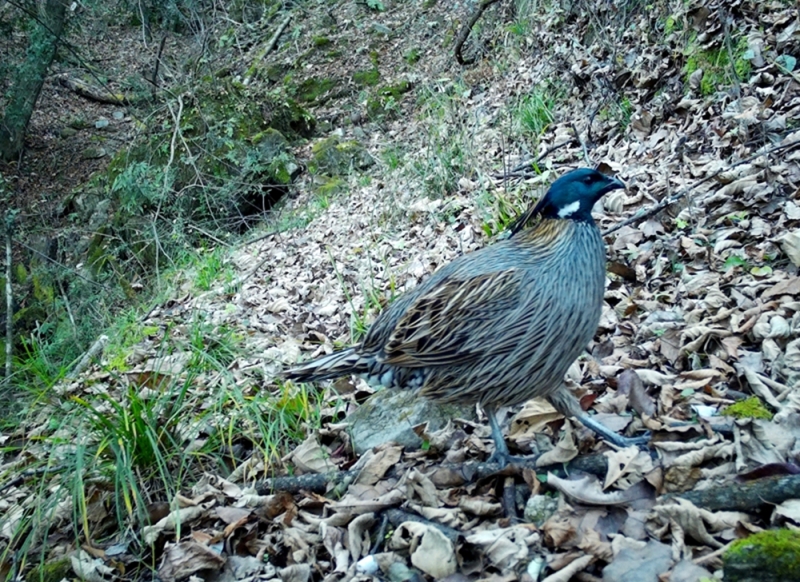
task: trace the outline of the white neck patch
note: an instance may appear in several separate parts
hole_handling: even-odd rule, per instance
[[[566,218],[572,215],[579,210],[580,206],[580,201],[576,201],[562,208],[558,212],[558,218]]]

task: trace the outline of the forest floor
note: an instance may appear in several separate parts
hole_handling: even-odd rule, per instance
[[[293,149],[306,168],[270,216],[263,234],[209,256],[209,263],[176,276],[175,293],[134,322],[129,339],[113,342],[99,362],[53,388],[58,397],[37,408],[15,435],[3,435],[0,542],[6,549],[0,575],[39,560],[51,571],[92,581],[132,578],[239,580],[445,579],[450,580],[622,580],[633,570],[640,581],[690,581],[720,575],[723,555],[736,540],[771,527],[800,525],[795,480],[800,449],[800,86],[795,64],[800,52],[800,16],[789,2],[636,3],[497,3],[487,10],[465,46],[476,64],[461,66],[453,58],[453,43],[469,9],[437,2],[340,2],[325,10],[298,10],[262,69],[295,67],[295,81],[317,93],[308,105],[317,120],[317,135]],[[385,304],[458,256],[487,245],[559,175],[585,165],[621,176],[628,188],[607,195],[594,212],[607,244],[608,278],[603,315],[594,340],[566,377],[586,408],[614,431],[651,430],[649,449],[616,450],[537,400],[509,413],[508,439],[513,452],[544,451],[538,460],[498,472],[483,463],[493,449],[485,421],[456,419],[438,432],[415,426],[426,445],[416,451],[388,443],[358,457],[346,421],[375,390],[358,379],[345,379],[317,387],[282,382],[281,369],[356,341]],[[241,81],[271,83],[248,67],[280,21],[229,65]],[[779,493],[771,488],[777,475],[791,479]],[[731,495],[747,481],[755,497]],[[35,188],[48,189],[43,161]]]

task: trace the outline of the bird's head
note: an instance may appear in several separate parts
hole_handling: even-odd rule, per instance
[[[591,211],[595,203],[604,195],[612,190],[624,188],[624,184],[616,178],[607,176],[595,170],[587,168],[581,168],[569,172],[555,181],[546,194],[535,207],[534,213],[539,214],[544,218],[553,218],[568,219],[580,221],[591,221]]]

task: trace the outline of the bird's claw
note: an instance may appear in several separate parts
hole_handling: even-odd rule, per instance
[[[536,457],[517,456],[511,455],[506,452],[503,452],[496,449],[492,454],[485,462],[487,464],[497,464],[502,469],[510,465],[528,462],[534,459]]]
[[[603,435],[604,439],[618,447],[623,448],[634,446],[636,446],[644,450],[648,449],[648,447],[652,434],[648,431],[637,437],[626,437],[615,434],[611,438],[611,435]]]

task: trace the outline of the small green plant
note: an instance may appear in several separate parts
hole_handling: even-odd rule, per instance
[[[401,148],[394,146],[390,146],[383,150],[381,154],[381,160],[385,163],[389,170],[397,170],[402,164],[402,160],[403,152]]]
[[[511,33],[518,36],[524,36],[529,33],[530,30],[528,22],[518,20],[508,25],[507,30]]]
[[[373,93],[367,100],[367,113],[371,119],[383,119],[395,117],[400,110],[399,103],[405,93],[409,92],[413,86],[407,81],[400,81],[400,82],[378,88]]]
[[[221,250],[215,249],[199,255],[197,269],[197,273],[195,283],[196,287],[202,291],[207,291],[211,289],[214,283],[222,277],[229,283],[233,276],[230,267],[226,264]]]
[[[313,199],[317,207],[321,210],[327,210],[333,197],[340,192],[344,191],[347,185],[345,181],[340,177],[335,176],[327,178],[322,177],[321,182],[315,187]]]
[[[170,385],[169,376],[154,373],[141,378],[145,384],[129,386],[126,393],[116,396],[101,394],[94,402],[81,397],[74,397],[73,401],[86,412],[84,419],[92,431],[87,437],[87,453],[91,454],[91,458],[75,459],[82,464],[87,463],[113,484],[113,504],[118,521],[121,525],[131,519],[146,519],[147,491],[152,494],[153,490],[166,491],[169,499],[179,489],[175,481],[182,471],[176,471],[182,452],[179,430],[181,419],[177,412],[181,410],[187,394],[188,383],[176,389]],[[78,498],[78,507],[85,509],[85,485],[78,483],[72,494]]]
[[[623,129],[629,127],[634,109],[634,108],[629,98],[624,96],[616,105],[617,121]]]
[[[188,345],[179,344],[189,352],[189,359],[186,367],[195,373],[226,370],[241,351],[242,337],[237,333],[225,326],[214,327],[205,321],[198,318],[192,321],[187,339]]]
[[[554,110],[556,103],[556,99],[544,88],[540,88],[521,98],[514,113],[518,129],[521,133],[538,138],[555,119]]]
[[[726,218],[732,222],[733,224],[737,224],[749,218],[749,211],[740,211],[733,213],[729,214]]]
[[[420,49],[416,48],[412,48],[405,53],[404,58],[409,65],[416,64],[421,58],[421,53]]]
[[[480,206],[484,207],[484,210],[489,216],[482,222],[481,227],[486,236],[490,238],[507,229],[510,224],[521,214],[521,210],[518,204],[501,193],[503,192],[498,192],[494,194],[487,193],[478,198]]]
[[[664,23],[664,35],[665,37],[670,35],[678,30],[679,30],[679,24],[677,19],[673,15],[669,15],[666,19]]]

